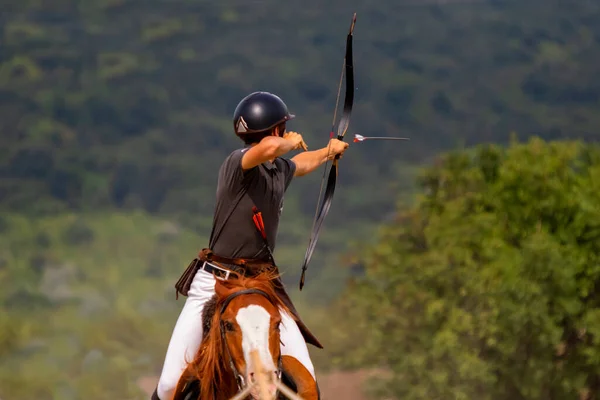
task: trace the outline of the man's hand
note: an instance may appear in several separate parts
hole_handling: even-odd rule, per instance
[[[305,151],[309,149],[308,148],[302,137],[299,133],[293,131],[289,131],[284,133],[283,138],[292,142],[293,144],[293,149],[297,149],[301,148],[305,150]]]
[[[334,139],[330,139],[328,146],[329,151],[328,158],[330,160],[334,159],[339,153],[340,157],[341,158],[346,149],[349,147],[349,144],[340,140],[333,138]]]

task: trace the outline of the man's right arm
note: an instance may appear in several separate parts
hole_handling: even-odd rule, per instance
[[[267,161],[272,160],[289,152],[300,147],[302,142],[302,138],[299,134],[297,140],[292,140],[275,136],[268,136],[264,138],[256,145],[248,149],[244,154],[241,161],[242,169],[248,170]]]

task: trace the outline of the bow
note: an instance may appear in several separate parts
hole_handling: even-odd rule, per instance
[[[345,71],[346,79],[346,88],[343,113],[338,124],[337,135],[337,140],[343,140],[346,132],[349,126],[351,112],[353,107],[354,93],[353,57],[352,46],[353,32],[356,20],[356,13],[354,13],[347,38],[346,43],[346,51],[340,79],[330,137],[333,137],[343,78]],[[301,291],[303,289],[306,269],[314,251],[322,224],[330,208],[335,189],[338,167],[339,155],[334,158],[330,171],[324,196],[319,209],[319,203],[317,206],[310,239],[306,252],[302,268],[302,273],[299,287]],[[318,197],[321,196],[327,163],[326,164],[321,184],[321,190]]]

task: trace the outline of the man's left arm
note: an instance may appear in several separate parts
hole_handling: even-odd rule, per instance
[[[296,166],[294,177],[303,176],[312,172],[316,169],[321,165],[327,161],[328,149],[329,148],[325,147],[320,149],[312,151],[308,151],[298,154],[291,159]]]
[[[348,143],[341,141],[336,138],[332,138],[326,147],[313,151],[309,151],[298,154],[291,159],[296,165],[294,176],[302,176],[312,172],[328,160],[333,160],[338,154],[341,158],[343,154],[348,147]]]

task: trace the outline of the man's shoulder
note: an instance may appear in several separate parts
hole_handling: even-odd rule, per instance
[[[233,157],[237,155],[240,155],[246,152],[251,147],[243,147],[241,148],[237,148],[233,150],[228,154],[227,158],[229,158]]]
[[[232,151],[226,156],[221,165],[220,170],[220,176],[228,181],[238,180],[244,177],[248,176],[249,172],[242,169],[241,161],[243,156],[250,147],[245,147],[241,148],[238,148]]]
[[[227,155],[223,161],[223,164],[227,164],[230,163],[235,160],[238,161],[242,159],[243,154],[249,149],[246,147],[242,148],[238,148],[233,150],[228,154]]]

